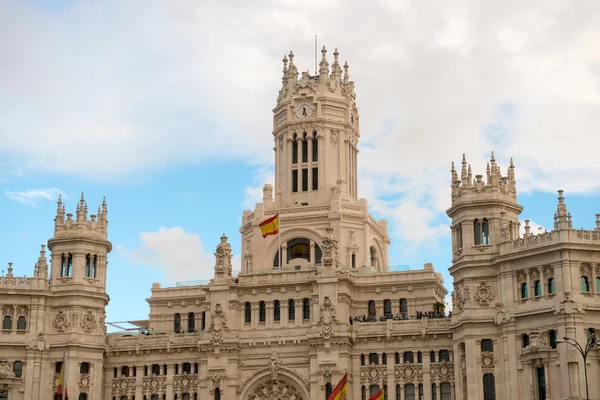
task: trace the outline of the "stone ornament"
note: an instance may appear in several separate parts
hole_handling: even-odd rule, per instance
[[[396,366],[394,373],[396,379],[405,382],[413,382],[421,380],[423,376],[422,366],[418,364],[407,363]]]
[[[8,361],[6,358],[1,358],[0,361],[0,379],[10,378],[14,378],[15,376],[13,370],[13,362]]]
[[[337,145],[338,141],[338,132],[334,130],[330,130],[330,143],[333,145]]]
[[[493,289],[491,285],[485,281],[481,281],[479,285],[476,286],[474,297],[474,300],[478,302],[480,306],[488,306],[494,298],[495,294]]]
[[[467,303],[470,301],[470,291],[468,286],[463,283],[455,284],[455,289],[452,293],[453,306],[455,306],[460,311],[462,311]]]
[[[482,352],[481,355],[481,362],[483,367],[486,368],[493,368],[494,366],[494,353],[492,352]]]
[[[437,377],[441,381],[448,381],[453,380],[454,376],[454,365],[447,361],[443,361],[436,363],[432,363],[431,366],[430,373],[432,377]]]
[[[215,252],[216,262],[214,270],[216,278],[221,277],[221,278],[226,276],[231,277],[232,275],[232,267],[231,260],[232,256],[231,254],[232,250],[231,246],[227,241],[227,237],[223,234],[221,237],[221,241],[217,247]]]
[[[164,394],[166,391],[166,376],[151,376],[149,377],[143,377],[142,386],[142,392],[147,395],[156,394]]]
[[[535,331],[530,331],[529,336],[529,345],[524,348],[522,351],[526,353],[546,350],[549,350],[550,348],[546,343],[543,336],[543,332],[539,330],[533,330]]]
[[[277,380],[280,367],[280,363],[278,355],[278,353],[274,352],[273,352],[269,361],[269,368],[271,372],[271,380],[275,382]]]
[[[53,322],[54,327],[60,332],[64,332],[66,328],[70,326],[69,318],[67,314],[63,311],[65,310],[60,310],[56,315]]]
[[[90,375],[88,374],[80,374],[78,382],[79,390],[81,392],[86,392],[89,390],[90,384]],[[135,381],[134,384],[135,386]]]
[[[380,382],[387,372],[387,367],[384,365],[367,365],[369,366],[362,367],[360,371],[360,378],[361,382]]]
[[[257,387],[248,397],[249,400],[264,400],[268,399],[287,400],[301,400],[304,398],[293,385],[285,381],[277,380],[279,381],[265,383]]]
[[[83,314],[81,321],[81,326],[84,330],[89,332],[93,330],[96,326],[96,319],[92,312],[93,311],[88,311]]]
[[[174,376],[173,381],[173,387],[174,391],[184,393],[182,392],[192,391],[196,390],[197,386],[197,375],[195,374],[190,375],[186,373],[182,375],[178,375]]]
[[[321,331],[320,333],[323,338],[328,339],[332,335],[333,331],[333,324],[339,324],[339,321],[337,319],[335,309],[329,297],[325,295],[323,303],[320,308],[320,317],[318,322],[318,326],[320,327]]]
[[[116,395],[120,395],[135,394],[135,377],[120,377],[118,378],[113,378],[112,383],[112,393]],[[87,378],[89,386],[89,374]],[[80,381],[81,383],[81,378]]]
[[[326,233],[323,237],[322,248],[322,261],[324,266],[330,268],[333,266],[337,268],[339,264],[338,242],[332,227],[326,227]]]
[[[214,345],[220,344],[223,338],[223,333],[229,331],[229,328],[227,324],[226,317],[223,311],[221,304],[217,303],[215,307],[215,312],[211,314],[211,320],[208,332],[211,334],[211,340]]]

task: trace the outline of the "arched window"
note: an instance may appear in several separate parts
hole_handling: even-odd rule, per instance
[[[596,277],[596,292],[599,293],[600,293],[600,277]]]
[[[441,399],[439,400],[451,400],[451,385],[448,383],[442,383],[440,389]]]
[[[245,323],[251,323],[252,312],[251,309],[251,304],[250,302],[246,302],[245,305]]]
[[[68,275],[66,275],[67,267],[67,257],[63,252],[61,255],[61,265],[60,276],[63,277]]]
[[[329,382],[327,382],[325,386],[325,400],[329,400],[328,399],[332,392],[332,384]]]
[[[439,353],[439,361],[450,361],[450,357],[449,352],[448,350],[440,350]]]
[[[401,387],[398,383],[396,386],[396,400],[401,400]]]
[[[353,253],[351,255],[351,266],[352,268],[356,268],[356,255],[357,254]]]
[[[376,250],[374,246],[371,246],[370,249],[370,263],[371,267],[376,268],[378,267],[377,262],[377,254]]]
[[[479,245],[483,243],[482,239],[481,228],[481,222],[479,219],[475,219],[473,223],[474,241],[474,245]]]
[[[91,273],[93,278],[96,278],[97,272],[97,266],[98,256],[96,255],[94,255],[92,259],[92,269]]]
[[[214,389],[214,400],[221,400],[220,387],[219,389],[218,387]]]
[[[369,392],[370,390],[370,396],[372,396],[377,393],[380,389],[379,385],[373,384],[374,385],[370,385]]]
[[[382,365],[387,365],[387,355],[384,351],[384,353],[382,353]]]
[[[191,312],[189,312],[188,315],[188,332],[192,333],[193,332],[195,331],[195,313]]]
[[[422,354],[419,350],[417,353],[417,363],[420,364],[422,363]]]
[[[434,384],[433,382],[431,391],[432,395],[432,400],[437,400],[437,390],[436,390],[437,388],[435,382]]]
[[[407,300],[405,299],[400,299],[400,312],[403,318],[407,318],[408,316],[408,309]]]
[[[369,364],[371,365],[375,365],[379,364],[379,360],[378,355],[377,353],[370,353],[369,356]]]
[[[184,362],[182,366],[182,372],[185,374],[191,374],[191,364],[188,362]]]
[[[527,283],[522,283],[521,286],[521,298],[523,299],[527,299],[528,297],[528,292]]]
[[[153,400],[159,400],[159,395],[157,394],[153,394],[150,399]]]
[[[86,254],[85,274],[85,277],[90,277],[91,275],[91,256],[88,252],[88,254]]]
[[[486,245],[490,244],[489,225],[488,220],[484,218],[483,220],[475,219],[474,222],[474,245]]]
[[[12,317],[8,315],[5,315],[3,319],[3,324],[2,329],[4,330],[8,330],[12,329]]]
[[[182,400],[190,400],[191,398],[190,399],[190,394],[188,393],[183,393],[182,396]]]
[[[368,305],[368,314],[369,318],[372,318],[376,316],[376,308],[375,301],[371,300],[369,300]]]
[[[314,133],[313,131],[312,150],[312,160],[313,162],[317,162],[319,159],[318,135],[316,131]]]
[[[310,318],[310,301],[308,298],[304,298],[303,301],[303,319],[305,320],[309,320]]]
[[[363,354],[361,354],[360,359],[361,366],[364,366],[365,364],[365,355]]]
[[[67,260],[66,271],[66,275],[64,275],[68,277],[72,276],[72,263],[73,257],[71,253],[68,253]]]
[[[121,369],[121,376],[125,377],[129,377],[129,367],[127,366],[123,366]]]
[[[25,330],[26,328],[26,320],[25,316],[19,316],[17,322],[17,330]]]
[[[23,368],[22,361],[18,360],[19,361],[14,361],[13,367],[13,371],[15,375],[16,378],[21,378],[22,376],[22,372]]]
[[[201,316],[201,330],[204,331],[206,327],[206,311],[202,311]]]
[[[581,291],[584,292],[589,292],[589,281],[587,276],[582,276],[581,279]]]
[[[266,320],[266,305],[264,301],[260,301],[259,304],[259,322],[265,322]]]
[[[396,352],[395,355],[395,364],[400,364],[400,356],[399,352]]]
[[[87,400],[88,398],[87,393],[80,393],[78,399],[79,400]]]
[[[431,351],[430,354],[430,361],[431,363],[435,362],[435,351]]]
[[[407,351],[408,352],[404,352],[404,363],[414,363],[414,356],[413,352]]]
[[[274,300],[274,321],[280,321],[280,301],[278,300]]]
[[[287,246],[288,260],[291,260],[299,258],[310,262],[310,246],[311,242],[310,239],[304,238],[298,238],[287,241]]]
[[[294,299],[289,299],[288,302],[288,320],[290,321],[294,321],[295,319],[295,303]]]
[[[537,279],[534,283],[534,290],[535,296],[541,296],[542,294],[541,282],[538,280]]]
[[[463,224],[459,223],[456,228],[457,247],[457,249],[462,249],[463,245],[462,232],[462,225]]]
[[[88,374],[89,372],[89,363],[87,362],[82,362],[80,366],[80,374]]]
[[[293,136],[292,147],[292,162],[293,164],[297,164],[298,162],[298,147],[297,134],[294,134]]]
[[[127,395],[122,395],[120,398],[120,400],[128,400]]]
[[[554,278],[550,277],[548,280],[548,294],[555,294],[555,287]]]
[[[385,300],[384,301],[384,314],[386,318],[391,318],[392,316],[392,307],[391,300],[387,299]]]
[[[156,375],[156,376],[160,375],[160,365],[158,364],[153,364],[152,367],[152,375]]]
[[[307,136],[308,136],[306,132],[303,133],[302,141],[303,139],[302,146],[302,161],[303,163],[307,163],[308,161],[308,143]]]
[[[178,333],[181,331],[181,316],[179,313],[175,313],[174,316],[174,330],[177,334]]]
[[[483,375],[483,400],[494,400],[496,399],[495,394],[495,382],[494,375],[490,373],[487,373]]]
[[[367,387],[363,386],[361,388],[361,399],[363,400],[367,400],[367,395],[366,395],[367,393],[366,388]]]
[[[406,385],[405,386],[405,400],[416,400],[415,397],[415,388],[413,384],[408,384]]]

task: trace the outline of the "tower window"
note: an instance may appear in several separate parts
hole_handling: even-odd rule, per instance
[[[85,277],[90,277],[91,275],[91,256],[90,254],[86,254],[86,260],[85,273]]]
[[[414,356],[413,352],[404,352],[404,363],[414,363]]]
[[[87,362],[82,362],[80,366],[80,374],[88,374],[89,372],[89,363]]]
[[[25,330],[26,328],[26,320],[25,316],[19,316],[17,322],[17,330]]]
[[[245,323],[251,323],[251,304],[250,302],[246,302],[245,305]]]
[[[589,282],[587,276],[582,276],[581,279],[581,291],[584,292],[589,292]]]
[[[400,299],[400,313],[401,313],[403,318],[406,318],[408,315],[408,309],[407,300],[405,299]]]
[[[292,170],[292,192],[298,192],[298,170]]]
[[[550,277],[548,280],[548,294],[555,294],[555,291],[554,278]]]
[[[534,290],[535,296],[541,296],[542,294],[541,282],[538,280],[537,279],[534,283]]]
[[[306,168],[302,169],[302,191],[308,191],[308,170],[309,169]]]
[[[10,330],[12,327],[12,317],[8,315],[5,315],[3,319],[3,324],[2,329],[5,330]]]
[[[303,301],[303,319],[305,320],[309,320],[310,318],[310,301],[308,298],[304,298]]]
[[[456,232],[457,238],[457,247],[458,249],[462,249],[463,248],[462,229],[462,225],[460,222],[457,226]]]
[[[294,299],[289,299],[288,302],[288,320],[291,321],[295,320],[295,303]]]
[[[179,313],[175,313],[174,318],[174,331],[177,333],[179,333],[181,329],[181,316]]]
[[[65,253],[61,254],[61,265],[60,276],[62,277],[66,276],[66,272],[67,258],[65,254],[63,254]]]
[[[556,330],[550,330],[549,333],[549,343],[552,349],[556,349],[557,347],[557,334]]]
[[[312,168],[312,189],[313,191],[318,190],[318,168],[314,167],[316,168]]]
[[[280,321],[280,301],[278,300],[274,300],[274,321]]]
[[[529,335],[527,334],[522,334],[521,339],[522,337],[522,348],[524,348],[528,346],[529,344]]]
[[[16,378],[21,378],[22,376],[22,370],[23,364],[22,366],[22,361],[18,360],[14,362],[13,367],[13,371],[15,375]]]
[[[302,152],[302,162],[304,163],[308,162],[308,148],[307,133],[305,132],[303,133]]]
[[[474,222],[474,245],[486,245],[490,244],[489,229],[489,224],[488,220],[484,218],[483,220],[475,219]]]
[[[352,268],[356,268],[356,257],[355,253],[352,253],[351,258],[351,266]]]
[[[376,308],[375,301],[371,300],[369,300],[368,305],[368,314],[369,318],[374,318],[376,315]]]
[[[69,277],[72,276],[72,265],[73,257],[71,253],[68,253],[67,260],[66,272],[65,276]]]
[[[523,299],[527,299],[528,297],[528,290],[527,283],[522,283],[521,286],[521,298]]]
[[[318,137],[317,132],[314,132],[313,134],[312,147],[312,160],[313,162],[317,162],[319,158],[318,155],[319,148],[318,145]]]
[[[260,301],[259,304],[259,322],[265,322],[266,318],[266,305],[264,301]]]
[[[379,363],[379,358],[377,353],[370,353],[369,356],[369,364],[372,365],[378,365]]]
[[[190,332],[190,333],[195,331],[195,313],[191,312],[189,312],[188,315],[188,332]]]
[[[297,164],[298,162],[298,145],[297,136],[298,135],[294,134],[292,145],[292,162],[293,164]]]
[[[493,341],[490,339],[483,339],[481,342],[481,351],[484,352],[493,352]]]
[[[495,388],[495,382],[494,375],[490,373],[487,373],[483,375],[483,400],[494,400],[496,399]]]
[[[96,278],[97,266],[98,256],[96,255],[95,254],[92,258],[92,266],[91,273],[93,278]]]
[[[204,331],[206,327],[206,311],[202,311],[201,316],[201,330]]]
[[[439,353],[439,361],[450,361],[450,357],[449,352],[448,350],[440,350]]]
[[[369,250],[370,250],[370,263],[371,267],[376,268],[377,266],[377,255],[376,250],[374,246],[371,246]]]
[[[392,316],[392,309],[391,300],[387,299],[385,300],[384,301],[384,314],[386,318],[391,318]]]

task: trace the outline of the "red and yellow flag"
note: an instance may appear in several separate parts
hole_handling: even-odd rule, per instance
[[[332,393],[329,396],[327,400],[347,400],[348,392],[347,379],[347,375],[346,373],[336,386]]]
[[[369,400],[384,400],[384,396],[383,389],[381,389],[378,391],[369,398]]]
[[[261,232],[263,237],[264,238],[270,235],[277,235],[279,232],[279,223],[278,214],[276,214],[276,215],[262,222],[259,226],[261,228]]]
[[[57,394],[60,396],[61,400],[68,400],[68,394],[65,381],[65,377],[66,357],[66,351],[63,355],[59,377],[59,379],[57,387]]]

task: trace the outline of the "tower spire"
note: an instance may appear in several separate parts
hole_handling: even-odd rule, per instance
[[[329,74],[329,65],[327,61],[326,56],[327,51],[325,46],[323,46],[321,51],[322,55],[322,59],[319,65],[319,74],[321,82],[326,82],[327,78]]]

